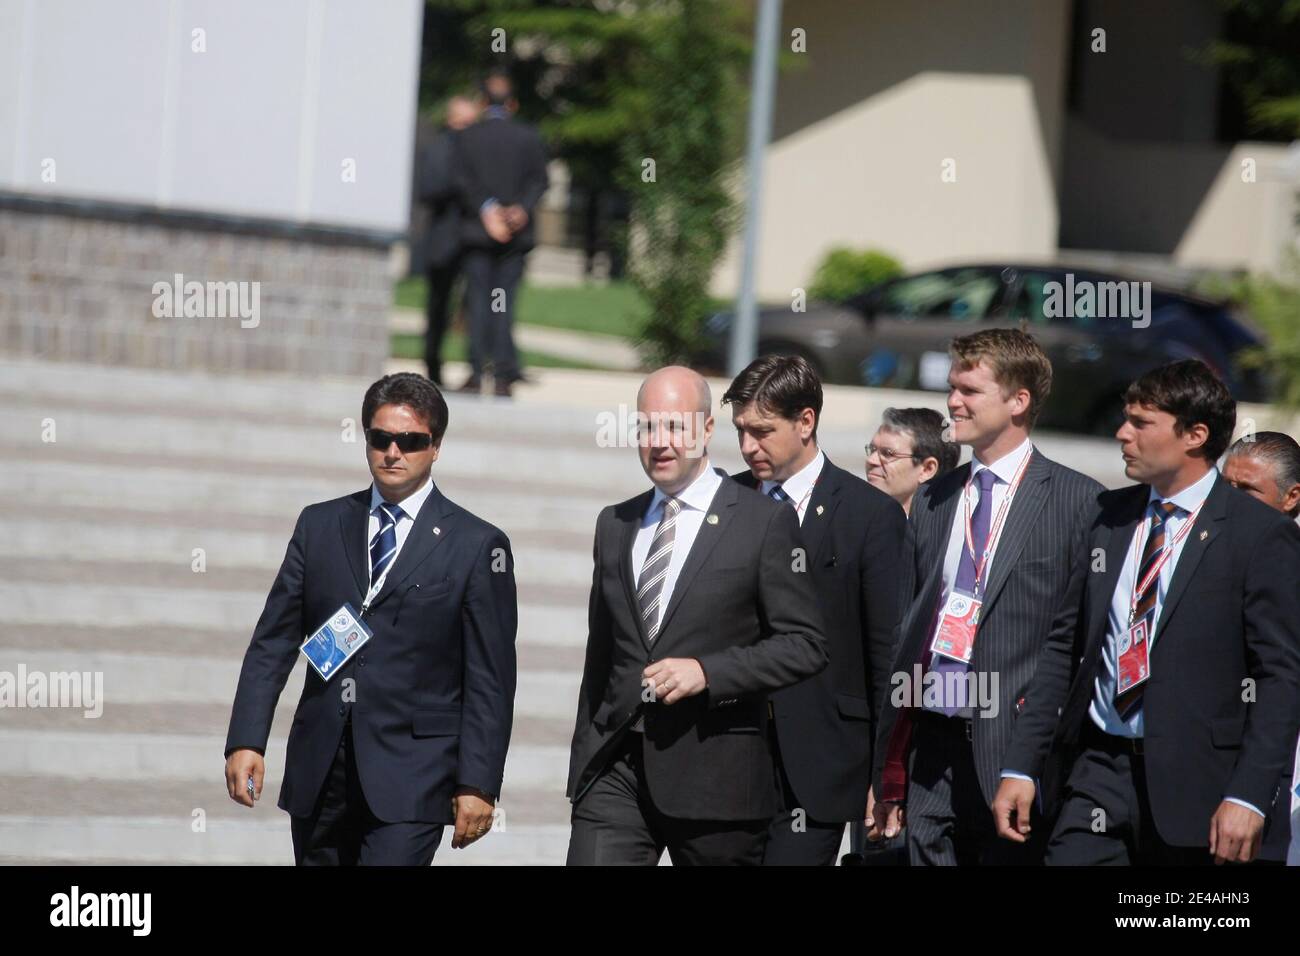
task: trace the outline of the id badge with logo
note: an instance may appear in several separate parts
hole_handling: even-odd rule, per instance
[[[1122,694],[1150,678],[1148,619],[1143,618],[1120,635],[1118,643],[1118,694]]]
[[[339,670],[345,662],[371,638],[372,632],[361,620],[351,605],[345,603],[314,633],[301,645],[300,650],[321,678],[327,681]]]
[[[982,602],[973,595],[963,591],[954,590],[949,596],[941,615],[939,625],[931,646],[931,652],[968,665],[971,660]]]

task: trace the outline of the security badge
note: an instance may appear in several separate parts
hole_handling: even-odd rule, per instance
[[[941,655],[961,663],[968,664],[972,656],[982,601],[970,593],[954,589],[946,601],[937,631],[931,645],[932,653]]]
[[[304,641],[299,649],[320,677],[327,681],[371,638],[372,632],[361,620],[350,604],[345,603],[320,628]]]
[[[1118,671],[1118,689],[1117,693],[1121,695],[1150,678],[1149,653],[1149,617],[1143,617],[1119,635],[1117,645]]]

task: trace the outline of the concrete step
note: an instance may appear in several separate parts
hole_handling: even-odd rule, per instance
[[[111,862],[132,864],[289,865],[293,862],[289,817],[271,805],[251,811],[246,819],[207,818],[205,832],[194,832],[192,817],[145,817],[109,815],[50,817],[0,814],[0,860],[10,864],[37,860],[49,864],[105,864]],[[568,822],[545,825],[509,825],[508,818],[504,830],[491,833],[468,848],[452,850],[450,830],[445,828],[434,865],[563,865],[567,850],[569,834]]]
[[[18,675],[20,666],[27,672],[101,674],[105,707],[118,703],[232,703],[242,662],[242,649],[228,656],[177,656],[78,649],[74,651],[4,646],[0,648],[0,670]],[[561,719],[574,717],[582,670],[551,671],[535,669],[518,672],[515,705],[516,719],[540,718]],[[291,673],[283,693],[291,700],[298,700],[306,673],[306,662],[299,660]]]

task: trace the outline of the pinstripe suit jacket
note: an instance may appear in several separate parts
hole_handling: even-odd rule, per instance
[[[1098,511],[1098,496],[1105,490],[1097,481],[1048,459],[1034,447],[1022,484],[1009,509],[999,544],[989,569],[971,665],[992,687],[996,678],[996,716],[975,716],[973,738],[974,758],[985,801],[990,802],[996,793],[1003,759],[1042,647],[1052,633],[1073,633],[1087,566],[1086,538]],[[882,709],[876,749],[875,792],[881,798],[901,798],[910,740],[911,699],[902,700],[900,675],[913,676],[931,640],[943,591],[943,566],[949,538],[970,468],[968,463],[920,488],[909,515],[908,549],[902,568],[906,607],[895,648],[894,683]]]

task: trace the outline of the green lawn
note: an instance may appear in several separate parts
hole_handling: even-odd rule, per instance
[[[541,287],[525,284],[521,286],[515,321],[583,332],[601,333],[631,340],[637,339],[639,323],[648,310],[645,301],[627,281],[569,287]],[[424,309],[426,294],[426,284],[424,278],[409,278],[398,283],[395,290],[395,305],[402,307]]]
[[[527,350],[520,350],[520,360],[524,367],[573,368],[595,370],[606,370],[604,366]],[[396,333],[390,337],[390,355],[394,358],[421,360],[424,356],[424,343],[422,335],[409,333]],[[466,361],[468,356],[466,338],[462,332],[449,332],[443,342],[443,360],[448,361]]]

